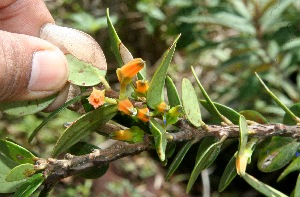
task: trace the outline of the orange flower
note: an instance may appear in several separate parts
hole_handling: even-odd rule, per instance
[[[170,107],[164,102],[160,102],[162,103],[158,104],[157,109],[159,112],[164,113],[169,110]]]
[[[149,87],[149,85],[148,81],[142,80],[137,80],[136,83],[136,92],[144,94],[146,93]]]
[[[120,83],[126,82],[130,83],[131,79],[132,78],[144,67],[145,63],[141,58],[137,58],[135,59],[134,59],[129,62],[122,67],[117,69],[116,71],[118,79]]]
[[[131,115],[136,115],[136,110],[133,106],[129,99],[125,99],[123,100],[119,100],[118,103],[118,110],[124,113],[124,114]]]
[[[88,98],[89,103],[95,108],[97,108],[104,104],[105,98],[105,90],[99,90],[95,88],[93,88],[93,90],[89,97]]]
[[[143,109],[138,109],[137,112],[137,118],[144,122],[148,122],[149,120],[150,115],[149,113],[149,109],[147,108],[141,108]]]

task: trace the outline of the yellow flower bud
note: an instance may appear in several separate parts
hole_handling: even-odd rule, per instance
[[[149,85],[148,81],[144,80],[137,80],[136,83],[136,92],[144,94],[146,93],[149,87]]]
[[[149,109],[147,108],[141,108],[143,109],[138,109],[137,112],[137,118],[144,122],[148,122],[150,117]]]
[[[133,143],[142,142],[143,140],[144,135],[144,131],[139,128],[140,127],[134,126],[129,129],[115,131],[110,134],[110,138],[113,139],[117,140],[124,141],[131,143]]]
[[[119,111],[125,113],[123,114],[132,115],[136,115],[136,110],[133,106],[130,100],[128,99],[122,99],[124,100],[119,100],[118,103],[118,109]]]
[[[158,104],[157,109],[159,112],[164,113],[168,111],[170,107],[164,102],[160,102],[162,103]]]

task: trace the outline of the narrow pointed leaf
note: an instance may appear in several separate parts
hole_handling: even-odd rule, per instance
[[[191,176],[188,182],[188,184],[186,190],[188,192],[190,191],[195,182],[202,170],[210,166],[211,164],[216,158],[217,157],[221,147],[223,141],[222,140],[212,144],[202,151],[201,150],[202,154],[198,156],[197,154],[198,159],[197,160],[194,168],[191,174]]]
[[[5,181],[6,174],[7,175],[10,171],[11,169],[18,165],[18,163],[17,163],[5,156],[1,154],[0,155],[0,193],[11,193],[16,191],[26,180],[22,180],[18,181],[10,182]]]
[[[300,196],[300,174],[299,174],[297,179],[296,186],[294,192],[294,197]]]
[[[300,169],[300,158],[299,156],[289,164],[281,174],[277,180],[278,181],[282,180],[285,177],[290,173],[295,171],[299,171]]]
[[[259,22],[261,25],[264,32],[267,31],[273,27],[280,19],[279,19],[281,15],[288,6],[294,2],[296,1],[294,0],[287,0],[283,1],[276,1],[270,8],[265,11],[264,12],[260,18]]]
[[[225,170],[224,171],[220,180],[219,187],[218,186],[218,191],[221,192],[227,187],[236,176],[237,175],[236,166],[236,158],[234,154],[233,156],[226,166]]]
[[[171,164],[167,172],[167,174],[165,178],[165,180],[168,180],[176,170],[182,161],[188,151],[192,145],[193,144],[192,141],[187,141],[189,142],[186,142],[177,154]]]
[[[174,107],[178,105],[181,105],[180,98],[176,87],[172,79],[168,76],[166,78],[166,85],[168,100],[170,107]]]
[[[203,124],[202,123],[200,108],[198,98],[194,89],[194,88],[191,83],[188,79],[184,78],[182,82],[182,102],[184,111],[186,116],[190,123],[194,125],[195,127],[199,127]]]
[[[10,182],[14,181],[18,181],[24,179],[25,179],[31,176],[36,172],[33,164],[22,164],[15,167],[6,175],[5,180],[6,181]]]
[[[227,118],[234,124],[239,124],[239,120],[240,114],[234,110],[224,105],[214,102],[213,103],[213,104],[219,112],[221,114]],[[222,121],[222,119],[216,113],[212,107],[208,103],[206,100],[200,100],[201,105],[209,112],[220,121]]]
[[[77,96],[65,103],[60,107],[53,111],[48,117],[44,119],[42,123],[32,132],[28,140],[29,144],[30,143],[40,130],[45,124],[46,124],[53,118],[57,115],[63,110],[68,107],[68,106],[81,100],[81,98],[85,95],[83,94]]]
[[[285,137],[278,137],[276,136],[272,138],[272,139],[269,143],[262,148],[259,154],[258,161],[257,165],[259,169],[260,170],[264,172],[271,172],[280,169],[290,162],[291,160],[295,155],[299,147],[300,143],[295,140],[296,139]]]
[[[13,197],[28,197],[32,195],[43,182],[44,180],[43,174],[42,173],[38,173],[29,178],[14,194]]]
[[[296,125],[297,123],[293,117],[288,113],[285,113],[283,120],[283,124],[290,125]],[[289,108],[291,112],[292,112],[298,117],[300,117],[300,103],[297,103],[295,104]]]
[[[248,160],[252,153],[251,148],[250,150],[246,150],[246,148],[248,137],[248,128],[246,119],[241,115],[239,119],[239,128],[240,134],[238,152],[236,161],[236,165],[237,173],[241,176],[243,176],[245,173]]]
[[[286,197],[288,196],[284,194],[277,190],[262,182],[258,180],[252,176],[246,173],[242,178],[250,185],[255,189],[266,196]]]
[[[10,115],[21,116],[32,114],[36,113],[43,110],[49,106],[54,100],[56,97],[56,95],[53,95],[46,98],[36,100],[28,101],[20,101],[6,102],[0,103],[0,111]]]
[[[242,155],[243,154],[247,144],[248,138],[248,134],[249,130],[247,124],[247,122],[244,116],[241,115],[239,119],[239,127],[240,135],[239,142],[238,155]]]
[[[73,84],[80,86],[93,86],[99,84],[104,78],[106,74],[106,70],[101,70],[89,63],[87,63],[78,59],[69,53],[66,57],[68,61],[69,70],[69,74],[68,81]]]
[[[110,19],[109,14],[109,9],[107,9],[106,13],[108,28],[109,36],[111,43],[112,48],[115,56],[119,65],[119,67],[123,66],[124,64],[122,60],[122,58],[119,52],[119,47],[121,43],[121,41]]]
[[[239,114],[243,115],[247,120],[249,120],[262,124],[268,124],[268,123],[267,119],[258,112],[253,110],[242,110],[244,111],[240,111]]]
[[[165,84],[165,80],[167,72],[169,66],[175,50],[176,44],[180,36],[181,35],[177,36],[172,45],[164,54],[161,61],[159,66],[153,76],[150,82],[150,86],[148,90],[146,98],[147,98],[147,103],[150,108],[155,109],[158,104],[162,102],[163,89]]]
[[[84,137],[94,131],[95,129],[100,127],[104,125],[105,123],[113,118],[117,112],[117,106],[115,105],[110,105],[106,106],[103,106],[85,114],[82,116],[69,127],[68,127],[60,137],[55,146],[53,151],[53,155],[54,157],[66,150],[73,145],[79,141]]]
[[[222,115],[212,101],[206,92],[201,83],[196,75],[195,71],[193,67],[191,67],[192,71],[193,74],[202,93],[207,103],[207,106],[208,104],[210,110],[207,110],[211,113],[215,115],[220,118],[224,122],[229,124],[228,119],[227,121],[227,116],[224,114]]]
[[[299,118],[289,109],[277,98],[271,90],[270,90],[259,76],[257,73],[255,73],[261,84],[263,85],[267,92],[273,99],[286,113],[287,114],[293,119],[297,122],[300,123],[300,118]]]
[[[169,142],[168,144],[167,142],[166,151],[166,156],[167,158],[171,158],[173,155],[176,149],[176,143],[174,142]]]
[[[153,135],[155,144],[155,147],[158,155],[161,161],[165,161],[166,155],[165,157],[166,144],[167,146],[166,132],[158,122],[153,118],[151,118],[150,121],[150,130]]]
[[[22,147],[19,145],[10,141],[4,140],[0,140],[0,152],[2,153],[9,158],[18,163],[21,164],[29,163],[34,164],[35,162],[36,157],[29,151],[23,147]]]

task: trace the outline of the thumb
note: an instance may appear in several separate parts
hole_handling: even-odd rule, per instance
[[[26,35],[11,33],[3,31],[0,31],[0,82],[1,86],[0,91],[0,101],[27,100],[31,100],[45,97],[54,94],[64,87],[67,81],[68,73],[67,62],[65,56],[57,47],[46,41],[38,38]]]

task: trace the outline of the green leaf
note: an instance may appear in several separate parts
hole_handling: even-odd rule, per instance
[[[82,177],[86,179],[96,179],[104,175],[108,169],[109,167],[108,163],[107,165],[101,166],[95,166],[91,168],[77,174],[75,175]],[[69,151],[71,154],[79,156],[80,155],[88,154],[92,152],[97,149],[101,149],[100,148],[94,145],[86,143],[87,142],[77,142],[76,144],[71,147],[70,147]]]
[[[252,35],[255,35],[256,31],[255,28],[250,21],[242,17],[226,12],[219,12],[213,15],[206,15],[191,17],[181,17],[179,20],[186,23],[196,23],[213,24],[220,25],[234,29],[240,32]]]
[[[297,123],[293,117],[288,113],[285,113],[283,120],[283,124],[290,125],[296,125]],[[300,103],[297,103],[295,104],[289,108],[291,112],[297,116],[298,118],[300,115]]]
[[[86,95],[82,94],[77,96],[65,103],[61,106],[52,112],[48,117],[44,119],[40,125],[32,132],[28,140],[29,144],[30,143],[40,130],[45,124],[46,124],[53,118],[63,110],[68,107],[68,106],[81,100],[82,97]]]
[[[5,180],[9,182],[23,180],[21,179],[25,179],[33,175],[36,171],[33,164],[28,164],[28,163],[26,164],[21,164],[13,168],[6,176]]]
[[[230,118],[228,117],[224,114],[222,115],[219,111],[218,109],[214,104],[206,92],[201,83],[196,75],[195,71],[193,67],[191,67],[192,71],[193,74],[202,93],[205,98],[205,99],[207,103],[208,108],[206,108],[209,112],[215,115],[225,122],[227,124],[231,124],[233,123],[229,122],[227,118]],[[226,117],[222,116],[225,115]],[[238,123],[238,120],[237,121]]]
[[[221,192],[227,187],[236,176],[237,175],[236,166],[236,158],[234,154],[233,156],[226,166],[225,170],[224,171],[220,180],[219,187],[218,186],[218,191]]]
[[[132,60],[134,59],[131,53],[130,52],[121,41],[113,25],[109,16],[109,9],[107,9],[106,16],[107,16],[107,20],[109,35],[113,50],[113,51],[118,62],[120,67]]]
[[[166,157],[169,158],[171,158],[174,153],[176,149],[176,143],[174,142],[168,142],[166,147],[166,151],[165,154],[166,152]]]
[[[178,94],[177,88],[176,87],[172,79],[168,76],[166,78],[166,85],[168,100],[170,107],[174,107],[178,105],[181,105],[180,98]]]
[[[289,173],[300,170],[300,158],[299,156],[289,164],[288,167],[287,166],[283,172],[282,172],[277,180],[278,182],[288,175]]]
[[[220,114],[221,114],[227,118],[234,124],[239,124],[239,120],[240,114],[234,110],[224,105],[214,102],[213,103],[213,104],[216,108]],[[213,116],[218,118],[219,121],[222,121],[216,113],[214,109],[204,100],[200,100],[201,105],[209,112],[212,113]]]
[[[283,1],[277,1],[263,13],[261,14],[263,14],[260,18],[259,23],[261,24],[263,32],[268,32],[276,23],[280,22],[280,17],[285,10],[291,3],[295,2],[295,0],[285,0]]]
[[[261,182],[252,176],[246,173],[242,178],[250,185],[255,189],[266,196],[286,197],[288,196],[284,194],[277,190],[273,188],[268,185]]]
[[[167,146],[166,132],[162,127],[154,118],[150,118],[150,130],[153,135],[154,138],[155,146],[157,153],[161,161],[165,161],[166,157],[165,156],[166,144]]]
[[[296,49],[300,48],[300,38],[291,38],[293,39],[289,41],[282,45],[282,50],[285,51],[294,49],[298,50]]]
[[[248,138],[248,134],[249,130],[247,124],[247,122],[244,116],[240,115],[239,122],[239,128],[240,134],[239,143],[238,154],[239,156],[243,155],[245,149],[247,144]]]
[[[39,174],[36,174],[31,177],[14,193],[13,197],[27,197],[31,196],[36,189],[43,183],[44,179],[43,174],[41,173],[37,173]]]
[[[299,174],[297,179],[296,186],[294,192],[294,197],[300,196],[300,174]]]
[[[6,175],[10,172],[11,169],[18,165],[17,163],[5,156],[1,154],[0,155],[0,193],[11,193],[16,191],[26,180],[23,180],[11,182],[7,182],[5,179]]]
[[[259,76],[257,73],[255,73],[260,82],[264,87],[268,93],[273,99],[286,113],[287,114],[295,120],[295,121],[300,123],[300,118],[299,118],[290,110],[275,96],[271,90],[267,87],[263,81]]]
[[[69,76],[68,81],[73,84],[80,86],[93,86],[99,84],[104,78],[106,74],[106,70],[101,70],[98,68],[89,63],[87,63],[78,59],[72,55],[67,53],[66,57],[68,61],[69,71]]]
[[[249,130],[248,129],[247,122],[244,116],[240,115],[239,122],[239,128],[240,134],[238,152],[236,162],[237,163],[236,165],[237,173],[241,176],[243,176],[245,174],[247,163],[252,154],[252,150],[250,149],[246,149],[248,138],[248,134]]]
[[[202,124],[201,113],[199,105],[199,102],[195,91],[194,88],[191,83],[188,79],[184,78],[182,82],[182,102],[184,111],[187,118],[191,124],[192,124],[196,127],[200,127]]]
[[[117,34],[117,33],[113,25],[109,16],[109,9],[107,9],[106,14],[107,18],[108,30],[109,36],[111,43],[114,54],[120,67],[124,65],[122,58],[119,52],[119,47],[121,43],[121,41]]]
[[[300,143],[295,140],[296,139],[285,137],[280,137],[274,136],[276,137],[272,137],[271,141],[262,148],[259,154],[258,160],[258,164],[257,165],[259,169],[260,170],[264,172],[271,172],[279,169],[286,165],[295,155],[299,147]]]
[[[176,170],[182,161],[188,151],[192,145],[193,144],[192,141],[188,141],[188,143],[187,141],[176,155],[169,168],[166,175],[165,180],[169,180],[169,179]]]
[[[257,123],[264,124],[268,124],[268,122],[266,118],[258,112],[253,110],[242,110],[244,111],[240,111],[239,114],[243,115],[247,120],[249,120],[253,121]]]
[[[23,147],[22,147],[19,145],[10,141],[4,140],[0,140],[0,152],[14,161],[20,164],[30,163],[34,165],[36,157],[29,151]]]
[[[46,108],[53,102],[56,97],[56,95],[53,95],[46,98],[36,100],[28,101],[20,101],[6,102],[0,103],[0,111],[10,115],[21,116],[32,114],[34,114],[45,109]]]
[[[192,187],[202,170],[210,166],[216,158],[218,156],[223,140],[213,143],[215,139],[211,139],[209,136],[207,140],[207,141],[204,139],[205,141],[201,143],[198,150],[196,163],[194,168],[191,174],[191,176],[188,182],[187,189],[186,187],[187,194],[191,189]],[[210,143],[206,142],[209,141],[210,141]]]
[[[233,7],[237,13],[238,13],[246,19],[250,20],[251,18],[252,20],[252,14],[250,10],[249,8],[248,10],[246,3],[242,2],[244,1],[236,0],[231,0],[229,1],[233,6]]]
[[[103,126],[106,122],[110,120],[116,115],[117,111],[117,106],[115,105],[106,105],[108,106],[103,106],[96,109],[83,115],[69,127],[68,127],[60,137],[57,142],[52,153],[54,157],[66,150],[73,145],[79,141],[84,137],[92,132],[97,128]]]
[[[150,82],[150,86],[147,93],[146,97],[147,99],[147,103],[150,108],[155,109],[158,104],[162,102],[163,89],[165,84],[165,80],[168,68],[175,50],[176,44],[180,36],[181,35],[177,36],[172,45],[164,54],[161,61],[159,66],[156,70]]]

